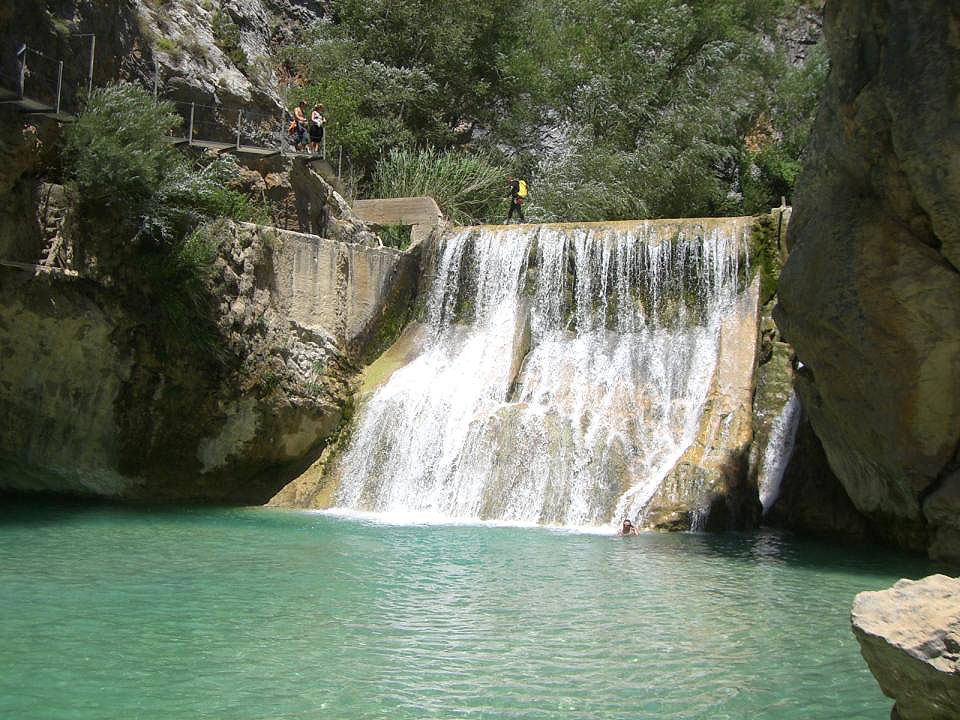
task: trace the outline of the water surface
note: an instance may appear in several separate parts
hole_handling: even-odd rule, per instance
[[[17,503],[0,508],[0,718],[96,718],[658,718],[885,719],[890,707],[866,669],[849,629],[849,607],[856,591],[887,587],[900,576],[919,577],[934,569],[924,562],[866,548],[846,549],[770,534],[725,535],[659,534],[622,538],[530,528],[450,525],[396,526],[326,515],[277,510],[160,510]]]

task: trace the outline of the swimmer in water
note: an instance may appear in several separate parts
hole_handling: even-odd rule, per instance
[[[635,535],[640,534],[637,528],[633,526],[632,522],[628,518],[624,518],[618,533],[620,536]]]

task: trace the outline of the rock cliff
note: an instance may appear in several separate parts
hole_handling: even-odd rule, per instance
[[[802,364],[796,386],[815,433],[853,505],[886,540],[942,557],[960,561],[960,474],[956,466],[960,441],[960,209],[960,109],[955,102],[960,90],[960,17],[954,5],[933,0],[852,1],[826,4],[825,33],[833,63],[804,172],[798,184],[790,236],[791,253],[781,276],[776,321]]]
[[[85,88],[90,48],[87,32],[97,34],[94,79],[97,84],[119,79],[140,81],[151,87],[156,80],[161,97],[212,105],[229,105],[255,112],[272,113],[281,106],[281,90],[271,46],[294,40],[297,30],[311,26],[326,14],[328,3],[323,0],[180,0],[176,2],[141,0],[103,3],[86,0],[60,0],[44,3],[16,0],[0,8],[0,47],[16,48],[25,43],[53,58],[77,58],[64,69],[64,107],[73,111],[78,92]],[[0,60],[0,72],[15,77],[16,71],[13,53],[4,53]],[[38,12],[37,4],[46,5]]]
[[[406,307],[405,294],[415,292],[417,262],[414,256],[385,248],[371,248],[252,225],[223,222],[213,230],[220,243],[213,281],[216,338],[199,349],[161,336],[152,328],[150,313],[128,305],[110,289],[82,279],[60,275],[37,276],[19,269],[0,268],[0,489],[42,490],[135,499],[261,503],[316,460],[349,411],[358,361],[365,349],[380,339],[390,302]]]

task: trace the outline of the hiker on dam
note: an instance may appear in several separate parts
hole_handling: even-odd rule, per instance
[[[525,181],[519,178],[509,177],[508,180],[510,184],[510,207],[505,224],[508,224],[513,217],[515,212],[518,215],[520,222],[525,222],[523,215],[523,211],[522,206],[527,197],[527,185]]]

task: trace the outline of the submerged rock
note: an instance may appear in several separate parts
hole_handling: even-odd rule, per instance
[[[855,597],[851,618],[853,631],[861,647],[861,652],[884,693],[897,701],[891,718],[903,720],[954,720],[960,716],[960,580],[941,575],[933,575],[918,581],[900,580],[890,590],[861,593]]]
[[[797,378],[797,390],[831,466],[855,506],[887,540],[946,559],[960,560],[960,483],[955,464],[960,441],[960,197],[960,106],[955,102],[960,90],[960,33],[955,8],[938,0],[897,0],[886,3],[852,0],[827,4],[825,32],[833,62],[804,172],[799,181],[789,238],[790,254],[781,277],[776,322],[804,365]]]

